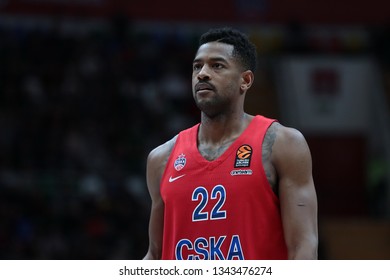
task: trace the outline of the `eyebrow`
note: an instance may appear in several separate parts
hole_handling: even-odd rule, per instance
[[[221,62],[228,63],[228,62],[225,58],[217,56],[218,57],[212,57],[208,60],[211,60],[213,62]],[[193,63],[197,63],[203,61],[202,59],[198,58],[197,58],[193,60]]]

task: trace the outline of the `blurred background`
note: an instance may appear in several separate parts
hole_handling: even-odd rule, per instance
[[[172,0],[159,1],[89,0],[0,0],[0,259],[141,259],[146,252],[148,244],[148,225],[150,201],[145,182],[146,158],[151,149],[169,139],[181,130],[199,122],[201,116],[193,103],[191,92],[191,67],[199,35],[213,27],[232,26],[247,32],[258,48],[259,66],[254,86],[247,95],[246,111],[279,119],[284,125],[296,127],[304,133],[312,152],[314,177],[319,203],[319,259],[390,259],[390,2],[379,0],[364,1],[308,0],[223,0],[187,2]]]

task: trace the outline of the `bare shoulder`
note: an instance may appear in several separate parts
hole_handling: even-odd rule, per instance
[[[309,147],[305,138],[303,134],[298,130],[294,128],[284,126],[279,123],[275,123],[269,128],[274,135],[274,142],[272,152],[272,161],[275,165],[281,167],[277,169],[279,169],[279,174],[281,171],[281,169],[286,170],[293,170],[298,171],[297,168],[302,167],[307,172],[311,172],[311,156]]]
[[[267,157],[272,157],[282,154],[289,151],[293,152],[302,150],[303,151],[307,151],[308,149],[307,143],[305,138],[301,132],[295,128],[287,127],[283,125],[278,122],[273,122],[270,126],[267,131],[264,138],[263,147],[263,159]]]
[[[262,146],[262,160],[264,169],[267,179],[275,193],[278,193],[278,183],[284,175],[296,172],[301,172],[296,168],[302,168],[306,172],[310,170],[311,160],[309,149],[302,133],[296,129],[284,126],[278,122],[274,122],[269,127],[265,135]]]
[[[281,146],[287,148],[292,148],[296,151],[308,152],[309,148],[306,140],[304,134],[303,136],[302,132],[295,128],[283,126],[284,125],[279,124],[279,129],[278,127],[277,134],[276,143]]]
[[[159,195],[160,181],[164,171],[167,162],[174,146],[176,142],[177,135],[170,140],[159,146],[153,149],[149,154],[147,160],[147,173],[146,175],[147,179],[147,183],[149,191],[152,197],[158,197]]]
[[[166,163],[175,144],[176,143],[177,135],[175,137],[155,148],[149,153],[148,158],[148,165],[151,164],[156,164],[164,162]]]
[[[153,169],[157,172],[160,171],[162,176],[162,173],[165,168],[166,162],[167,162],[169,157],[176,142],[177,136],[177,135],[171,139],[163,144],[153,149],[149,154],[147,159],[147,163],[148,169]]]
[[[294,128],[285,126],[277,122],[276,122],[271,125],[270,129],[275,135],[275,145],[282,146],[279,148],[283,148],[284,146],[297,148],[307,148],[307,143],[305,138],[303,134],[298,130]]]

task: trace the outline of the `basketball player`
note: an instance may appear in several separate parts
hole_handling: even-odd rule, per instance
[[[301,133],[295,129],[286,127],[275,120],[259,115],[253,116],[244,112],[244,101],[246,93],[253,83],[256,64],[256,50],[245,34],[235,29],[224,28],[211,30],[201,36],[199,47],[193,62],[192,87],[194,100],[201,113],[201,123],[181,132],[171,140],[156,148],[149,154],[147,164],[147,182],[152,201],[149,229],[149,249],[144,259],[228,259],[317,259],[317,201],[312,175],[311,155],[307,144]]]

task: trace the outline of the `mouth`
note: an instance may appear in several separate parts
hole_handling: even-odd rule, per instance
[[[212,91],[214,90],[214,86],[213,86],[210,84],[206,82],[199,82],[199,83],[195,85],[195,92],[197,92]]]

